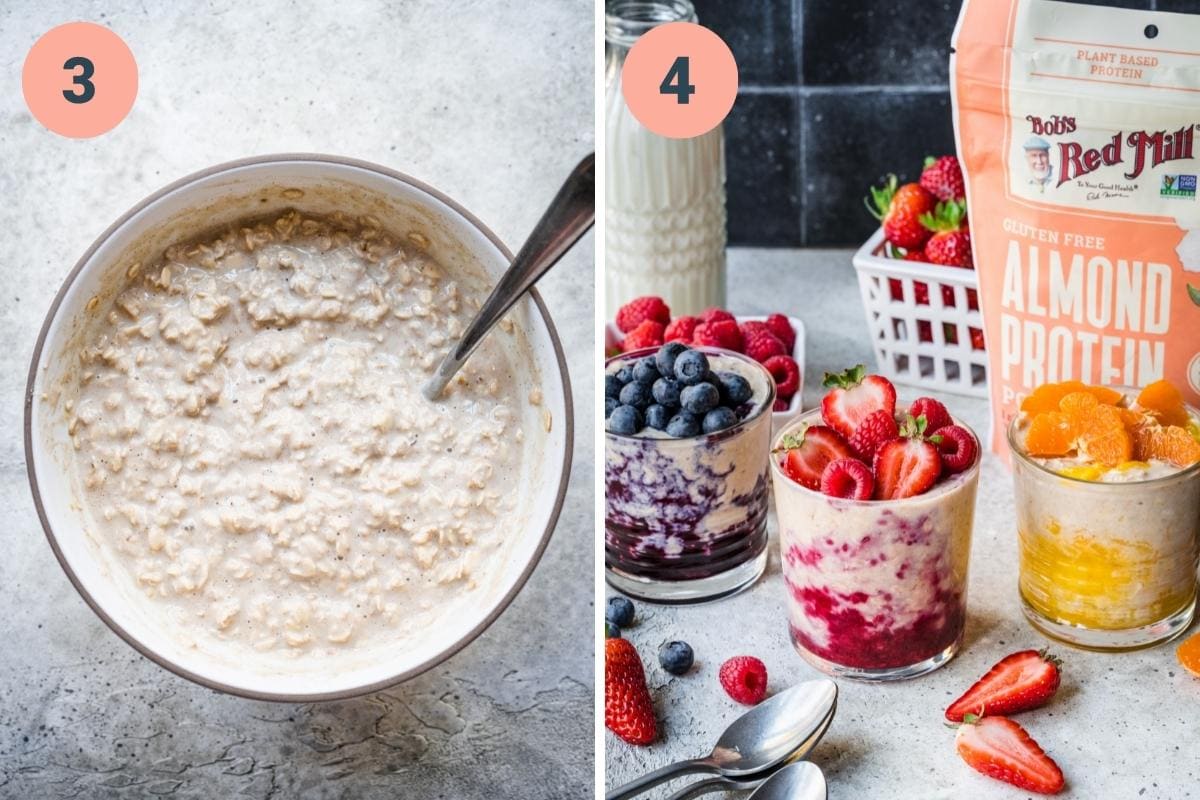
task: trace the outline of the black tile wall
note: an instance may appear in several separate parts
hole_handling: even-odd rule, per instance
[[[738,61],[741,91],[725,127],[730,244],[768,246],[859,245],[876,225],[861,204],[869,185],[891,171],[906,179],[918,176],[924,156],[953,152],[948,76],[949,43],[961,0],[694,0],[700,21],[726,39]],[[1200,13],[1200,0],[1067,0],[1137,9]]]

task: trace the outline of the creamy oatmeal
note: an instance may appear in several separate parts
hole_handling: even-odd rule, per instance
[[[99,317],[79,355],[79,394],[65,398],[81,497],[95,542],[179,635],[199,646],[215,642],[226,654],[329,656],[359,644],[411,637],[476,598],[502,560],[501,546],[519,526],[518,489],[532,452],[525,441],[530,419],[543,424],[538,384],[509,326],[486,340],[438,404],[424,401],[420,387],[474,313],[487,287],[450,273],[426,254],[422,235],[391,236],[372,218],[312,217],[292,211],[197,242],[172,246],[157,265],[130,266],[124,291],[91,309]]]

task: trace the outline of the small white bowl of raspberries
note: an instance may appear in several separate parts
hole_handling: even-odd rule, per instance
[[[672,316],[668,305],[659,296],[637,297],[618,309],[615,320],[606,326],[606,357],[626,351],[659,346],[669,341],[679,341],[685,344],[722,348],[746,355],[761,363],[772,375],[776,384],[777,399],[773,411],[773,426],[777,430],[801,411],[804,368],[804,325],[799,319],[779,313],[763,316],[735,315],[725,309],[711,308],[696,316]]]

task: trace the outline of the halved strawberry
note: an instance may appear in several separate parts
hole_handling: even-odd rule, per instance
[[[1060,682],[1061,661],[1044,650],[1026,650],[1011,654],[996,664],[978,681],[948,707],[944,715],[949,721],[961,722],[968,713],[979,715],[1008,714],[1043,706],[1055,694]]]
[[[896,393],[894,386],[884,377],[877,375],[866,375],[865,366],[860,364],[841,373],[826,373],[822,385],[830,390],[822,400],[822,415],[824,422],[846,439],[853,436],[858,427],[870,414],[881,409],[890,415],[895,413]]]
[[[632,644],[624,638],[610,638],[605,640],[605,725],[614,733],[631,744],[644,745],[651,743],[656,737],[657,732],[652,703],[646,683],[642,663]]]
[[[780,464],[786,474],[799,484],[815,491],[820,491],[821,477],[827,464],[836,460],[854,457],[849,447],[836,431],[826,426],[814,425],[808,427],[798,435],[788,434],[781,440],[781,446],[775,450],[776,455],[782,454]]]
[[[876,451],[874,465],[876,499],[898,499],[922,494],[934,485],[941,473],[941,456],[934,440],[940,441],[939,437],[925,438],[925,419],[907,416],[900,428],[900,437],[884,443]]]
[[[956,735],[956,749],[969,766],[983,774],[1033,792],[1044,794],[1057,794],[1065,788],[1065,781],[1061,769],[1042,749],[1019,724],[1007,718],[998,716],[980,718],[968,713]]]

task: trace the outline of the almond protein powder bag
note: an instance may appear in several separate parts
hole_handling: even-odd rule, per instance
[[[1200,405],[1200,202],[1197,197],[1200,114],[1200,16],[1104,8],[1046,0],[965,0],[954,35],[951,74],[956,139],[967,182],[969,214],[989,356],[993,449],[1004,452],[1004,431],[1024,395],[1041,383],[1075,379],[1094,384],[1140,386],[1165,377],[1183,389],[1188,402]]]

